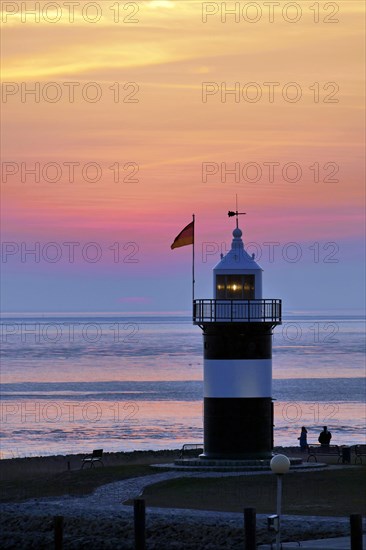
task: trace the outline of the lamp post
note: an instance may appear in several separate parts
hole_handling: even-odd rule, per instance
[[[277,477],[277,503],[276,512],[278,519],[278,527],[276,535],[276,550],[280,550],[281,528],[281,509],[282,487],[282,476],[287,473],[290,467],[290,461],[287,456],[279,454],[281,455],[276,455],[271,459],[270,466],[272,471]]]

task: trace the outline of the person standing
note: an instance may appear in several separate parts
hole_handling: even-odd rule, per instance
[[[332,437],[332,435],[330,431],[328,431],[327,426],[324,426],[323,429],[318,438],[318,440],[322,447],[329,447],[330,441]]]
[[[299,443],[300,446],[302,451],[306,451],[307,449],[307,431],[305,427],[303,426],[301,429],[300,437],[298,437]]]

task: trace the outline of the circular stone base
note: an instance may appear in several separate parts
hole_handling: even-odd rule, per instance
[[[174,464],[156,464],[151,466],[155,468],[164,468],[179,471],[191,471],[214,472],[235,472],[266,471],[270,471],[270,460],[261,460],[257,459],[249,460],[220,460],[193,458],[188,458],[186,459],[177,459]],[[320,463],[303,463],[301,458],[290,458],[291,469],[325,468],[326,464]]]

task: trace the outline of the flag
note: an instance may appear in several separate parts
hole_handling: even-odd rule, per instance
[[[178,235],[171,246],[171,250],[172,249],[189,245],[194,244],[194,221],[193,221],[187,225]]]

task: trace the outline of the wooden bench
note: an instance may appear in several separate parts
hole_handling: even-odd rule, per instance
[[[337,445],[332,445],[326,446],[320,445],[308,445],[308,456],[307,463],[313,457],[317,463],[317,456],[338,456],[338,464],[342,458],[342,452],[341,448]]]
[[[90,464],[90,468],[94,468],[95,463],[99,462],[100,464],[104,466],[102,459],[103,455],[103,449],[96,449],[98,450],[93,450],[92,454],[87,455],[83,456],[81,470],[86,464]]]
[[[184,444],[180,452],[179,458],[184,458],[184,454],[191,456],[198,456],[199,452],[203,452],[203,444],[201,443],[199,444]]]
[[[361,465],[363,462],[362,458],[365,457],[366,457],[366,445],[356,445],[354,446],[355,458],[355,464],[357,464],[359,460]]]

